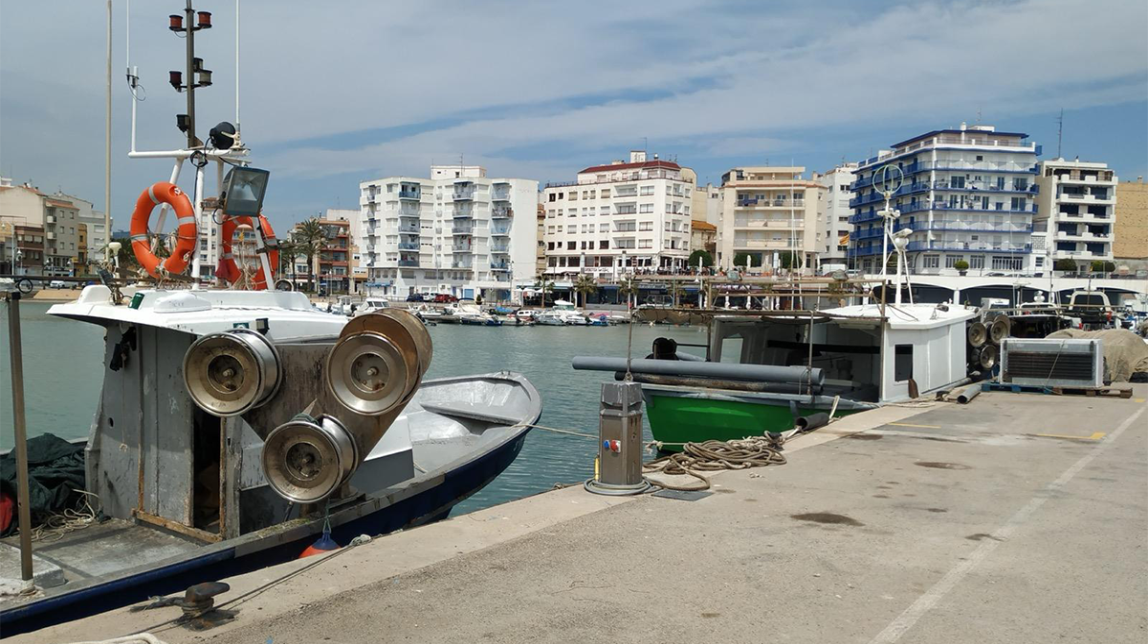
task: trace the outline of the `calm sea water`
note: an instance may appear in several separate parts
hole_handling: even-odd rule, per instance
[[[612,379],[612,373],[575,371],[570,366],[571,358],[578,355],[626,356],[628,327],[480,327],[441,324],[430,329],[434,344],[434,356],[428,379],[508,370],[524,374],[542,393],[544,410],[539,424],[596,434],[600,383]],[[51,432],[66,438],[83,437],[88,434],[102,382],[103,329],[95,325],[49,317],[47,304],[21,303],[26,402],[29,435]],[[497,480],[456,508],[457,515],[551,489],[556,483],[576,484],[591,476],[598,443],[592,439],[532,430],[519,457]],[[0,303],[0,448],[10,448],[13,443],[12,405],[6,304]],[[678,327],[633,325],[634,356],[645,357],[655,337],[669,336],[681,343],[705,343],[705,327]],[[703,349],[693,348],[688,351],[704,353]]]

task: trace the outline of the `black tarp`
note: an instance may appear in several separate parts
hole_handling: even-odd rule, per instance
[[[44,434],[28,440],[29,488],[30,508],[34,523],[38,523],[38,518],[75,507],[82,495],[74,491],[85,489],[84,445],[71,443],[53,434]],[[17,478],[15,449],[0,458],[0,490],[15,499],[17,495]],[[2,537],[15,531],[18,521],[15,517]]]

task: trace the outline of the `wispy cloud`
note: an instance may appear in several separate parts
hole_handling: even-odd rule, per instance
[[[536,2],[433,3],[355,2],[289,6],[268,0],[244,1],[243,132],[282,190],[272,203],[290,213],[335,194],[353,195],[358,180],[389,174],[424,174],[430,161],[485,163],[492,174],[566,180],[581,166],[615,157],[648,137],[650,148],[711,169],[746,159],[846,156],[827,132],[884,132],[904,126],[906,135],[982,115],[987,122],[1067,108],[1071,110],[1148,100],[1148,6],[1138,1],[1019,0],[1014,2],[824,3],[713,2],[665,0],[656,4],[589,2],[572,11],[568,5]],[[97,184],[102,133],[102,34],[92,35],[91,22],[103,19],[88,2],[61,8],[58,3],[0,7],[0,130],[4,153],[0,168]],[[151,1],[133,7],[133,54],[151,94],[140,107],[147,145],[172,145],[178,135],[171,124],[182,99],[163,84],[167,69],[179,69],[181,52],[161,25],[169,9]],[[231,117],[231,18],[226,7],[214,7],[218,28],[198,40],[219,84],[202,93],[201,122]],[[117,191],[130,194],[155,167],[118,165],[126,178]],[[126,91],[117,85],[117,148],[125,148]],[[82,161],[62,153],[68,140],[85,151]],[[851,152],[855,158],[891,141],[879,139]]]

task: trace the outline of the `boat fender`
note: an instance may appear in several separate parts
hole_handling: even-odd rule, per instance
[[[333,540],[328,530],[325,530],[319,539],[307,548],[299,555],[299,559],[315,555],[322,554],[336,550],[340,548],[339,544]]]
[[[136,203],[131,219],[130,227],[131,243],[134,255],[139,263],[152,278],[159,279],[160,274],[177,274],[186,269],[198,243],[197,220],[189,197],[171,182],[158,182],[142,192]],[[154,207],[161,203],[166,203],[171,206],[177,217],[177,243],[170,256],[162,260],[153,253],[150,246],[149,227],[150,216]]]

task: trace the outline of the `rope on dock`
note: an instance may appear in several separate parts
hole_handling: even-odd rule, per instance
[[[779,435],[766,435],[737,440],[725,441],[712,440],[701,443],[686,443],[682,445],[682,452],[657,459],[643,465],[643,474],[662,474],[672,476],[689,475],[701,481],[700,485],[684,486],[648,478],[651,483],[666,489],[684,491],[699,491],[711,488],[710,479],[700,473],[725,470],[734,470],[784,464],[788,461],[781,452],[785,438]]]

